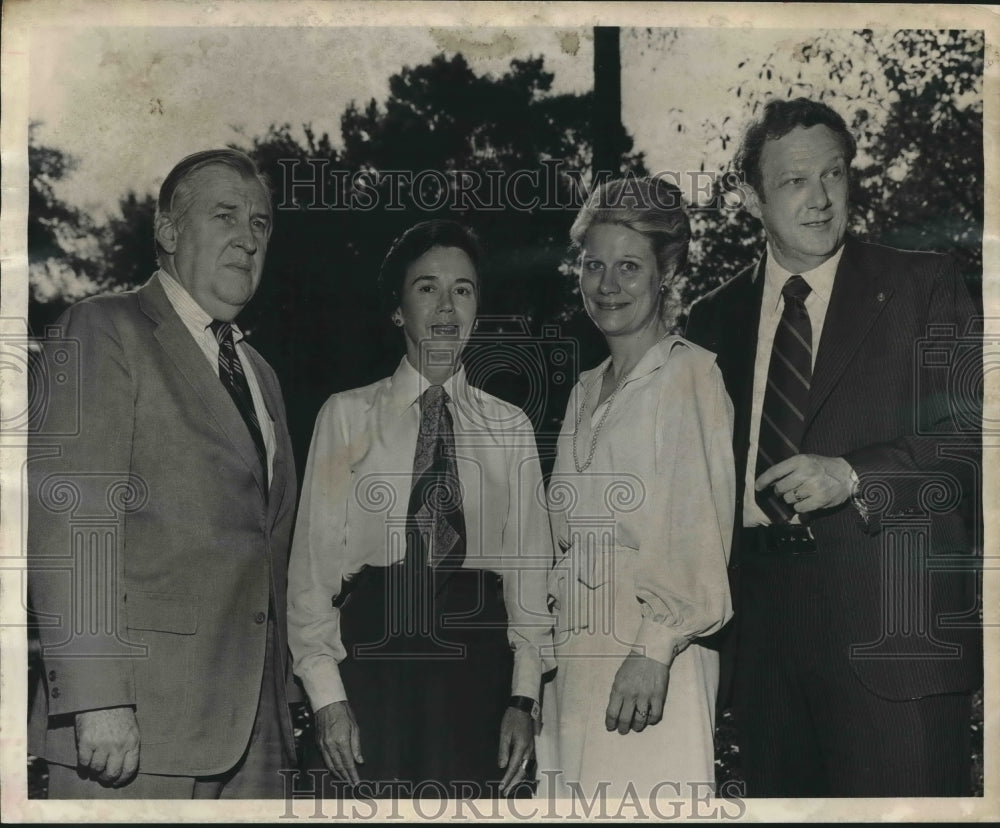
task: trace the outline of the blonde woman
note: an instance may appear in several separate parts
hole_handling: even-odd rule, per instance
[[[678,189],[662,179],[612,180],[596,190],[575,220],[570,234],[579,251],[579,285],[586,311],[607,341],[610,356],[594,369],[582,373],[568,403],[549,489],[549,505],[558,560],[549,582],[556,613],[558,733],[562,782],[577,784],[588,799],[607,785],[606,796],[674,797],[690,793],[689,783],[714,783],[714,711],[718,677],[718,653],[699,645],[698,639],[721,629],[732,615],[727,570],[734,511],[734,470],[731,444],[732,408],[713,354],[669,332],[674,286],[686,262],[690,229]]]

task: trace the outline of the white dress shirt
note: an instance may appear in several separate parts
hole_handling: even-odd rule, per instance
[[[404,358],[393,375],[371,385],[333,395],[319,412],[308,456],[289,568],[288,599],[289,640],[295,673],[302,679],[314,710],[347,698],[338,665],[347,656],[340,633],[340,610],[332,605],[344,581],[367,564],[384,567],[400,561],[405,557],[406,518],[420,418],[420,396],[431,383]],[[456,457],[467,534],[465,568],[491,570],[501,575],[508,620],[508,638],[514,651],[512,693],[537,699],[542,669],[540,647],[551,640],[552,619],[546,604],[546,575],[552,564],[552,549],[534,433],[529,418],[519,409],[467,384],[463,368],[444,383],[454,423]]]
[[[743,515],[743,526],[769,525],[771,521],[756,502],[754,484],[756,472],[760,423],[773,342],[785,306],[781,291],[788,278],[794,274],[779,265],[769,242],[765,267],[763,293],[755,361],[748,460],[746,470]],[[812,363],[814,367],[836,273],[843,251],[843,244],[836,253],[817,268],[800,274],[812,289],[804,302],[812,327]],[[797,514],[791,522],[799,523]]]
[[[213,318],[200,306],[183,286],[162,268],[157,275],[169,301],[209,362],[214,373],[218,376],[219,344],[214,333],[210,328]],[[237,355],[241,362],[265,445],[268,466],[267,473],[268,482],[273,479],[273,467],[276,445],[274,424],[264,402],[260,387],[249,360],[243,352],[243,334],[236,325],[232,323],[233,336]]]

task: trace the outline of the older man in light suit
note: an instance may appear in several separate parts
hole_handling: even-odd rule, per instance
[[[273,371],[232,323],[257,290],[272,225],[269,193],[250,158],[234,150],[210,150],[184,158],[167,176],[159,194],[154,231],[161,269],[138,290],[88,299],[72,307],[62,319],[62,340],[79,351],[79,382],[52,382],[36,428],[29,465],[29,589],[40,627],[44,673],[30,723],[30,749],[50,762],[49,798],[153,798],[280,797],[283,793],[282,767],[292,766],[294,745],[286,695],[285,576],[296,493],[295,472],[280,387]]]

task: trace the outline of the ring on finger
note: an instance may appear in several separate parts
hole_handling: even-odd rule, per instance
[[[648,711],[644,710],[640,710],[636,709],[635,714],[636,718],[639,718],[645,720],[648,716]]]
[[[528,767],[529,763],[530,760],[528,758],[524,758],[520,764],[520,768],[522,771],[526,771]]]

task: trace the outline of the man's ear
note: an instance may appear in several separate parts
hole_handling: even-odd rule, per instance
[[[740,186],[740,195],[743,199],[743,203],[750,215],[759,220],[761,214],[760,205],[761,199],[757,192],[751,185],[744,181]]]
[[[761,200],[755,188],[748,183],[743,182],[740,186],[741,197],[746,208],[751,215],[758,219],[761,219],[762,213],[760,204]]]
[[[154,227],[154,232],[156,240],[162,249],[168,254],[172,255],[176,252],[178,230],[176,224],[168,214],[161,214],[156,217]]]

